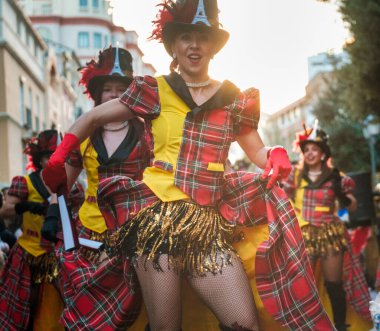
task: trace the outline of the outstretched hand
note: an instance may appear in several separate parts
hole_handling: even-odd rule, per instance
[[[272,188],[277,181],[282,180],[287,178],[291,171],[292,167],[286,150],[281,146],[276,146],[271,148],[268,152],[267,162],[263,173],[260,178],[264,180],[270,177],[266,188],[268,189]],[[270,175],[271,169],[273,174]]]

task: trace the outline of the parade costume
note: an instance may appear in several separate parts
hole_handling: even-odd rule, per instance
[[[305,169],[295,166],[284,185],[284,189],[292,201],[302,232],[308,254],[313,261],[319,261],[325,258],[328,252],[332,250],[336,254],[344,254],[343,276],[342,283],[324,281],[318,264],[315,272],[320,294],[326,309],[334,319],[338,329],[344,330],[345,319],[354,331],[371,326],[365,321],[370,319],[368,307],[370,298],[362,266],[358,256],[352,252],[349,235],[344,224],[338,217],[336,211],[337,201],[346,206],[352,202],[345,195],[352,194],[355,184],[349,176],[342,176],[337,169],[330,168],[323,162],[321,175],[315,181],[311,181]],[[331,156],[328,144],[328,138],[324,131],[315,128],[305,130],[297,135],[296,143],[303,152],[307,143],[317,144],[325,155],[326,160]],[[346,320],[346,300],[349,305],[347,309],[348,315]],[[343,321],[337,322],[340,318]]]
[[[57,134],[56,130],[48,130],[40,133],[38,137],[30,139],[24,152],[31,156],[37,170],[28,175],[14,177],[7,195],[19,198],[20,202],[15,205],[15,209],[18,214],[22,214],[22,234],[18,239],[11,252],[0,278],[0,324],[3,330],[25,330],[29,327],[38,329],[38,325],[45,325],[45,329],[63,330],[63,327],[58,324],[58,320],[63,308],[63,304],[58,292],[53,285],[58,276],[58,268],[55,258],[53,245],[41,237],[41,231],[48,202],[49,194],[40,177],[40,162],[42,157],[51,155],[56,148]],[[52,309],[46,315],[46,305]]]
[[[101,180],[98,189],[98,204],[106,220],[119,223],[129,220],[111,238],[113,253],[119,264],[129,260],[136,261],[143,256],[142,267],[152,260],[153,272],[158,274],[162,267],[161,255],[168,256],[168,265],[178,273],[202,280],[201,274],[212,278],[241,267],[240,261],[233,260],[233,231],[237,225],[254,229],[265,226],[268,234],[260,243],[256,240],[257,253],[254,258],[256,286],[266,311],[285,327],[291,330],[334,330],[320,302],[296,217],[284,192],[277,185],[270,190],[258,174],[241,172],[225,174],[224,169],[230,145],[238,137],[257,129],[259,118],[259,94],[255,88],[241,93],[232,83],[225,81],[211,98],[200,106],[195,103],[183,78],[175,72],[168,76],[154,77],[136,77],[120,100],[134,114],[151,124],[154,144],[154,164],[145,170],[142,181],[116,176]],[[175,29],[207,31],[212,38],[217,53],[228,39],[228,33],[219,28],[218,11],[215,1],[201,1],[165,1],[157,21],[153,37],[164,42],[166,50],[171,54],[170,46],[177,33]],[[59,169],[62,157],[78,138],[71,134],[62,148],[51,163],[51,174]],[[275,148],[268,153],[268,162],[274,162],[278,155],[287,154],[283,149]],[[115,266],[106,261],[96,273],[103,275]],[[233,321],[230,326],[220,326],[222,330],[247,330]],[[232,309],[222,302],[221,311]],[[233,307],[235,317],[241,310]],[[236,240],[243,242],[243,235]],[[251,297],[249,289],[244,293]],[[234,268],[228,269],[232,262]],[[247,236],[253,233],[246,231]]]
[[[257,288],[266,310],[283,325],[293,330],[329,330],[333,329],[319,301],[310,266],[307,259],[301,235],[291,206],[282,190],[277,186],[269,191],[265,189],[266,183],[261,181],[259,175],[241,172],[224,175],[224,165],[230,145],[240,133],[257,128],[259,117],[258,91],[254,89],[241,93],[229,82],[224,83],[217,94],[202,106],[196,107],[185,91],[185,83],[178,74],[163,77],[137,77],[120,100],[135,114],[151,121],[155,143],[153,167],[146,168],[143,182],[132,182],[121,177],[109,178],[100,182],[99,193],[99,203],[105,218],[122,217],[129,213],[130,207],[141,201],[148,202],[133,220],[119,231],[119,248],[123,253],[126,249],[136,255],[148,254],[154,259],[164,252],[168,253],[173,266],[185,274],[195,270],[199,275],[206,271],[223,272],[223,265],[214,263],[217,254],[221,252],[227,265],[231,242],[232,229],[237,225],[269,225],[269,237],[258,249],[255,263]],[[164,143],[171,146],[161,150],[162,144],[157,144],[157,135],[162,134],[160,118],[165,123],[174,108],[176,114],[185,113],[181,138],[170,139]],[[298,298],[297,306],[287,304],[287,298]],[[199,247],[187,238],[202,238]],[[221,216],[202,219],[206,212]],[[184,214],[195,215],[197,219],[183,217]],[[180,201],[190,196],[192,202]],[[222,238],[213,237],[214,230]],[[166,152],[175,149],[177,154]],[[187,244],[192,245],[191,249],[187,251]],[[160,178],[156,177],[153,173],[160,173]],[[160,213],[164,215],[161,223]],[[154,198],[157,202],[151,203]]]
[[[92,276],[99,269],[101,252],[82,247],[66,253],[61,245],[57,251],[62,273],[62,285],[65,302],[65,307],[61,320],[68,329],[93,330],[123,330],[135,321],[140,308],[141,301],[139,287],[136,281],[133,271],[128,262],[115,267],[107,274],[101,273],[100,277]],[[144,123],[141,119],[136,118],[128,122],[129,128],[125,137],[114,153],[109,158],[101,132],[96,132],[93,136],[82,143],[79,150],[72,152],[67,160],[68,165],[78,168],[84,168],[86,172],[88,185],[85,196],[85,200],[78,213],[78,217],[75,221],[79,237],[100,241],[107,242],[109,234],[113,232],[120,224],[105,221],[99,210],[97,199],[98,182],[102,179],[118,175],[137,180],[142,178],[142,171],[149,163],[151,158],[149,136]],[[82,77],[81,84],[85,86],[89,95],[96,103],[100,103],[99,97],[106,81],[116,79],[129,85],[132,75],[132,59],[130,53],[125,49],[111,48],[99,53],[99,61],[92,60],[82,71]],[[85,290],[91,283],[92,293]]]

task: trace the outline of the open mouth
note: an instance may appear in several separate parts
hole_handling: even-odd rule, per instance
[[[201,62],[202,57],[198,54],[190,54],[188,57],[189,61],[193,64],[199,64],[200,60]]]

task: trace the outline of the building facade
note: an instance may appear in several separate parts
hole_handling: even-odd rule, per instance
[[[313,113],[315,106],[328,87],[329,82],[333,77],[333,70],[343,64],[347,61],[347,57],[344,53],[336,55],[326,53],[322,53],[308,58],[308,69],[309,81],[305,89],[305,95],[301,98],[297,100],[285,107],[268,116],[264,127],[262,128],[264,141],[269,145],[282,145],[288,150],[291,161],[298,161],[299,153],[295,151],[295,147],[293,143],[295,139],[295,133],[301,131],[304,123],[308,127],[312,127],[316,118]]]
[[[44,39],[59,43],[75,51],[82,64],[97,56],[99,50],[110,45],[116,46],[118,44],[131,52],[133,58],[135,74],[142,75],[155,75],[155,70],[151,64],[147,64],[142,60],[143,54],[138,45],[138,34],[134,31],[127,31],[122,27],[115,25],[112,18],[112,8],[109,1],[101,0],[19,0],[21,4],[33,23]]]
[[[16,0],[0,0],[0,78],[0,138],[0,186],[9,185],[12,176],[25,174],[26,158],[23,154],[26,140],[39,131],[60,125],[64,131],[74,119],[75,103],[77,96],[72,83],[60,70],[60,59],[54,51],[50,50]],[[78,59],[75,66],[79,64]]]

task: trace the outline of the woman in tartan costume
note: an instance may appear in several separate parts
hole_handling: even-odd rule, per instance
[[[0,278],[0,323],[2,330],[38,330],[43,324],[45,330],[64,330],[58,322],[63,307],[63,303],[58,292],[58,268],[54,254],[54,246],[43,238],[40,233],[48,204],[48,198],[52,196],[41,180],[40,172],[45,167],[50,156],[56,148],[57,134],[56,130],[46,130],[27,142],[25,152],[31,159],[30,165],[34,170],[30,175],[13,177],[8,193],[8,197],[0,212],[4,217],[14,218],[16,214],[22,215],[23,220],[22,229],[22,234],[14,245]]]
[[[98,241],[106,242],[108,237],[119,225],[116,221],[106,222],[99,210],[97,200],[97,188],[100,180],[112,176],[118,175],[135,180],[141,179],[143,169],[149,165],[151,156],[149,141],[149,135],[144,123],[141,119],[136,118],[131,120],[104,125],[80,145],[79,149],[72,151],[66,161],[66,172],[60,176],[61,180],[55,180],[55,185],[62,187],[71,186],[83,168],[86,172],[88,185],[84,202],[81,207],[75,221],[79,237]],[[96,291],[89,293],[84,290],[89,283],[93,284],[94,279],[92,275],[98,268],[106,254],[83,247],[77,250],[65,252],[61,240],[57,247],[57,255],[61,266],[62,284],[65,306],[61,320],[68,329],[93,330],[123,330],[134,322],[139,312],[141,302],[139,288],[135,281],[135,276],[127,261],[122,265],[118,264],[112,271],[102,275],[101,279],[97,283]],[[103,51],[99,51],[99,58],[90,62],[81,71],[82,77],[79,83],[84,86],[89,97],[98,105],[118,97],[125,91],[132,80],[132,58],[129,52],[124,49],[111,47]],[[50,220],[57,222],[60,215],[56,215]],[[50,232],[51,239],[55,241],[55,234]]]
[[[274,185],[276,180],[287,176],[291,167],[285,150],[281,147],[265,148],[257,131],[259,116],[259,94],[255,88],[242,92],[228,81],[221,83],[208,78],[208,65],[211,59],[224,45],[229,33],[219,28],[217,1],[164,1],[152,36],[163,42],[167,51],[173,58],[171,75],[158,77],[137,77],[119,100],[101,106],[86,114],[73,125],[44,174],[44,179],[54,188],[52,178],[61,172],[63,161],[68,152],[93,132],[94,127],[115,120],[124,120],[139,115],[151,124],[154,141],[154,165],[145,169],[143,181],[135,181],[119,176],[102,180],[98,192],[99,204],[105,217],[119,220],[134,218],[118,231],[114,249],[127,259],[132,258],[142,289],[152,330],[161,329],[179,330],[181,326],[180,283],[182,275],[221,322],[221,330],[259,330],[258,320],[249,280],[232,246],[234,239],[233,233],[237,225],[268,228],[268,238],[259,244],[255,260],[256,285],[265,309],[282,325],[292,330],[334,330],[319,300],[299,228],[293,210],[283,191]],[[224,169],[230,145],[235,139],[239,142],[251,160],[266,170],[262,176],[241,172],[225,176]],[[270,170],[273,176],[267,180]],[[243,241],[243,235],[236,239]],[[135,216],[136,208],[141,209]]]
[[[318,122],[317,120],[314,129],[304,128],[303,132],[297,133],[296,147],[301,149],[303,158],[300,165],[294,167],[284,186],[293,203],[306,245],[307,252],[316,271],[317,280],[324,279],[324,283],[320,284],[320,293],[327,310],[332,312],[336,328],[340,331],[353,330],[366,330],[370,328],[369,302],[370,298],[362,267],[358,256],[352,252],[349,235],[344,224],[336,215],[336,202],[352,211],[356,210],[356,200],[353,195],[354,181],[347,176],[342,176],[337,169],[330,166],[328,161],[331,155],[326,132],[317,128]],[[350,305],[348,310],[349,314],[346,319],[346,300]],[[320,262],[317,270],[315,263]],[[347,327],[346,323],[351,325],[351,329]]]

